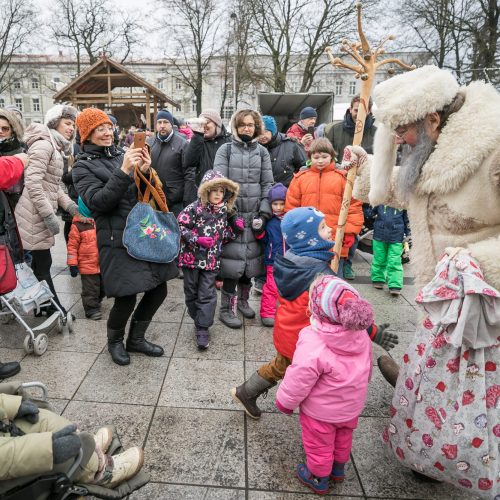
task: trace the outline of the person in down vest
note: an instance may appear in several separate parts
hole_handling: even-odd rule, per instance
[[[74,217],[69,234],[67,249],[67,262],[70,268],[70,273],[72,277],[76,277],[79,271],[81,276],[82,290],[81,296],[86,317],[93,320],[99,320],[102,318],[101,307],[101,302],[104,296],[104,291],[100,274],[96,227],[90,211],[79,196],[78,203],[79,212],[86,218],[85,222],[80,221],[77,217]]]
[[[203,351],[209,344],[209,328],[213,323],[217,301],[215,281],[221,262],[222,245],[236,238],[244,229],[244,219],[237,216],[234,206],[239,190],[239,185],[213,170],[208,170],[205,174],[198,190],[199,199],[192,203],[179,214],[178,221],[181,232],[181,248],[179,256],[179,267],[183,268],[184,276],[184,289],[186,304],[190,316],[195,322],[196,335],[198,348]]]

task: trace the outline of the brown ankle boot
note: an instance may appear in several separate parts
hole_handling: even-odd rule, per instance
[[[386,355],[383,355],[378,358],[377,363],[382,374],[385,379],[391,386],[395,387],[397,380],[399,372],[399,365],[391,357]]]

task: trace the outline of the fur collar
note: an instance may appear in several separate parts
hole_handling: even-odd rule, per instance
[[[439,137],[435,149],[423,167],[421,176],[416,189],[416,194],[423,195],[432,193],[437,194],[443,194],[456,191],[465,181],[479,169],[482,163],[500,143],[500,94],[489,84],[482,82],[474,82],[462,90],[465,94],[465,102],[461,109],[450,117]]]

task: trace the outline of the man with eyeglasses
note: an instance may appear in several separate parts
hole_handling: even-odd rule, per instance
[[[349,165],[358,163],[358,174],[353,195],[374,205],[383,204],[399,208],[407,208],[413,236],[412,261],[418,285],[422,286],[434,278],[436,264],[444,253],[459,258],[469,253],[479,263],[481,276],[493,288],[500,290],[500,121],[499,117],[500,95],[491,84],[478,81],[462,88],[450,72],[430,65],[398,76],[377,85],[374,94],[378,127],[374,143],[374,156],[368,159],[365,151],[359,147],[347,148],[352,156]],[[385,378],[394,384],[398,374],[398,365],[386,356],[378,360]],[[394,167],[397,148],[402,145],[401,166]]]

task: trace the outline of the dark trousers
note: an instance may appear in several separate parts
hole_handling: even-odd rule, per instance
[[[238,284],[247,285],[251,285],[251,279],[244,275],[238,279],[233,279],[225,278],[223,281],[223,289],[226,293],[233,294],[236,292],[236,288]]]
[[[197,269],[193,269],[183,268],[184,276],[184,287],[185,301],[190,317],[194,320],[196,327],[207,328],[213,325],[217,301],[217,297],[215,285],[215,281],[218,271],[208,271]]]
[[[108,318],[107,325],[109,329],[118,330],[124,329],[129,318],[133,314],[134,319],[138,321],[151,321],[154,315],[165,299],[167,295],[167,283],[165,282],[150,290],[145,293],[136,308],[136,303],[137,295],[132,295],[120,297],[116,297]]]
[[[50,272],[52,261],[50,249],[46,249],[42,250],[31,250],[32,262],[31,266],[34,273],[38,281],[42,281],[45,280],[54,296],[55,302],[65,311],[60,302],[57,296],[51,276]]]
[[[72,223],[72,221],[65,221],[64,224],[64,237],[67,245],[69,238],[69,234],[71,229]]]
[[[81,296],[84,309],[86,315],[89,315],[100,310],[101,302],[104,296],[103,286],[100,274],[85,274],[81,275],[82,291]]]

